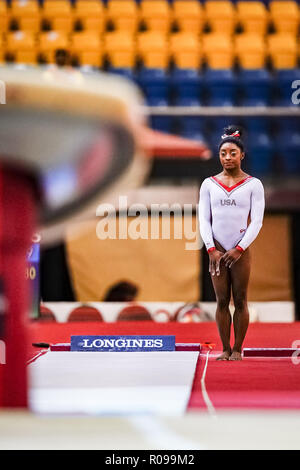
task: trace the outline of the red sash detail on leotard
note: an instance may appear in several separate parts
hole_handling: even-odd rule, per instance
[[[212,175],[212,179],[213,179],[227,191],[229,192],[236,188],[237,187],[242,184],[249,179],[253,177],[252,176],[248,176],[239,182],[234,185],[230,187],[227,186],[218,179],[217,177],[213,176]]]

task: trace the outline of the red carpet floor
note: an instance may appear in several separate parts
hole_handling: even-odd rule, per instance
[[[32,342],[45,342],[49,343],[70,342],[70,335],[84,334],[174,334],[177,342],[211,342],[216,344],[215,350],[210,353],[205,375],[205,382],[201,382],[206,361],[206,354],[202,354],[198,361],[188,408],[189,410],[204,409],[208,408],[204,387],[207,393],[208,399],[213,409],[228,408],[285,409],[300,409],[300,365],[293,364],[290,358],[281,359],[277,358],[262,359],[258,358],[246,358],[240,362],[219,362],[215,360],[216,351],[222,350],[215,323],[202,323],[194,324],[141,322],[123,323],[36,323],[31,324],[31,336]],[[250,324],[244,347],[291,347],[293,342],[300,339],[300,322],[286,324],[256,323]],[[30,356],[37,354],[37,349],[32,348]]]

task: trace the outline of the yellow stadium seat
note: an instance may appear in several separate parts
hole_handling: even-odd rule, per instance
[[[173,14],[175,22],[180,31],[183,31],[199,33],[202,31],[204,24],[204,10],[201,3],[197,0],[177,0],[173,2]]]
[[[11,22],[17,23],[18,29],[23,31],[27,31],[35,33],[39,32],[40,28],[41,15],[39,5],[35,0],[29,0],[24,2],[24,0],[13,0],[11,4]]]
[[[7,8],[6,2],[2,1],[0,3],[0,34],[7,31],[8,27],[9,18]]]
[[[23,31],[18,31],[7,34],[6,41],[6,52],[14,57],[15,62],[29,64],[35,64],[37,61],[37,48],[36,37],[34,33]]]
[[[138,46],[138,51],[139,55],[143,61],[144,65],[149,68],[166,68],[169,63],[169,49],[168,40],[166,34],[156,31],[149,31],[138,34],[137,40]]]
[[[260,34],[250,33],[244,33],[242,34],[236,35],[235,42],[235,52],[237,57],[239,61],[240,66],[246,69],[256,69],[265,67],[266,51],[266,45],[264,37]]]
[[[129,31],[134,32],[138,29],[139,17],[139,12],[136,4],[134,0],[110,0],[107,5],[107,12],[108,20],[112,22],[113,25],[116,30],[125,30]]]
[[[269,5],[270,13],[271,18],[277,32],[283,32],[297,34],[299,30],[299,9],[298,5],[296,1],[291,1],[287,0],[285,1],[271,1]]]
[[[236,25],[236,12],[232,2],[228,0],[207,0],[205,4],[205,10],[206,20],[212,32],[219,32],[229,34],[233,33]]]
[[[82,32],[74,33],[71,38],[71,43],[70,50],[72,55],[72,59],[77,59],[80,65],[87,65],[97,67],[101,67],[103,63],[103,47],[102,42],[98,33],[87,31],[89,32]]]
[[[269,17],[268,11],[263,3],[258,1],[239,1],[237,4],[238,22],[242,25],[244,32],[248,33],[252,33],[252,32],[264,34],[266,33],[268,25]]]
[[[96,31],[100,33],[104,31],[106,23],[106,12],[103,3],[96,0],[77,0],[74,10],[74,18],[75,22],[78,22],[83,30],[92,31]]]
[[[104,48],[110,62],[113,67],[128,68],[134,67],[136,58],[136,41],[133,35],[128,33],[127,31],[116,31],[107,33],[104,37]]]
[[[219,33],[212,33],[203,35],[203,50],[207,65],[211,68],[216,69],[227,69],[232,67],[234,62],[234,50],[233,43],[231,35]]]
[[[167,1],[161,0],[145,0],[140,3],[141,19],[143,23],[149,31],[156,31],[167,32],[170,30],[171,18],[171,10]]]
[[[268,35],[268,52],[271,58],[274,68],[279,69],[284,69],[295,68],[297,65],[297,54],[298,54],[296,37],[292,34],[288,33],[276,33],[278,34]]]
[[[42,12],[43,23],[48,25],[49,24],[52,30],[56,31],[69,32],[73,31],[73,10],[69,1],[65,0],[45,0]]]
[[[65,50],[69,50],[69,39],[67,34],[61,32],[52,31],[48,32],[40,33],[39,36],[38,50],[39,52],[47,62],[52,64],[55,63],[55,55],[56,51],[60,49]]]
[[[181,32],[170,35],[170,52],[177,67],[186,69],[193,68],[197,68],[201,65],[201,61],[202,57],[200,40],[198,35],[194,33],[182,32]]]

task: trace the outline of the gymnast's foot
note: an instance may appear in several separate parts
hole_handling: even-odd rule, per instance
[[[216,360],[223,361],[228,361],[231,355],[231,350],[226,350],[219,356],[218,356]]]
[[[233,351],[229,358],[230,361],[240,361],[242,360],[242,356],[241,352],[237,351],[234,351],[233,349]]]

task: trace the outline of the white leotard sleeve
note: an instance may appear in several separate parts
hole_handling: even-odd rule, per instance
[[[241,248],[245,250],[256,238],[262,226],[264,214],[265,205],[264,188],[260,180],[256,178],[255,183],[252,191],[251,198],[251,208],[250,213],[251,221],[243,237],[238,244]]]
[[[203,181],[200,189],[199,208],[199,225],[200,233],[207,250],[215,246],[213,238],[212,228],[211,221],[211,205],[210,198],[209,183],[207,179]]]

